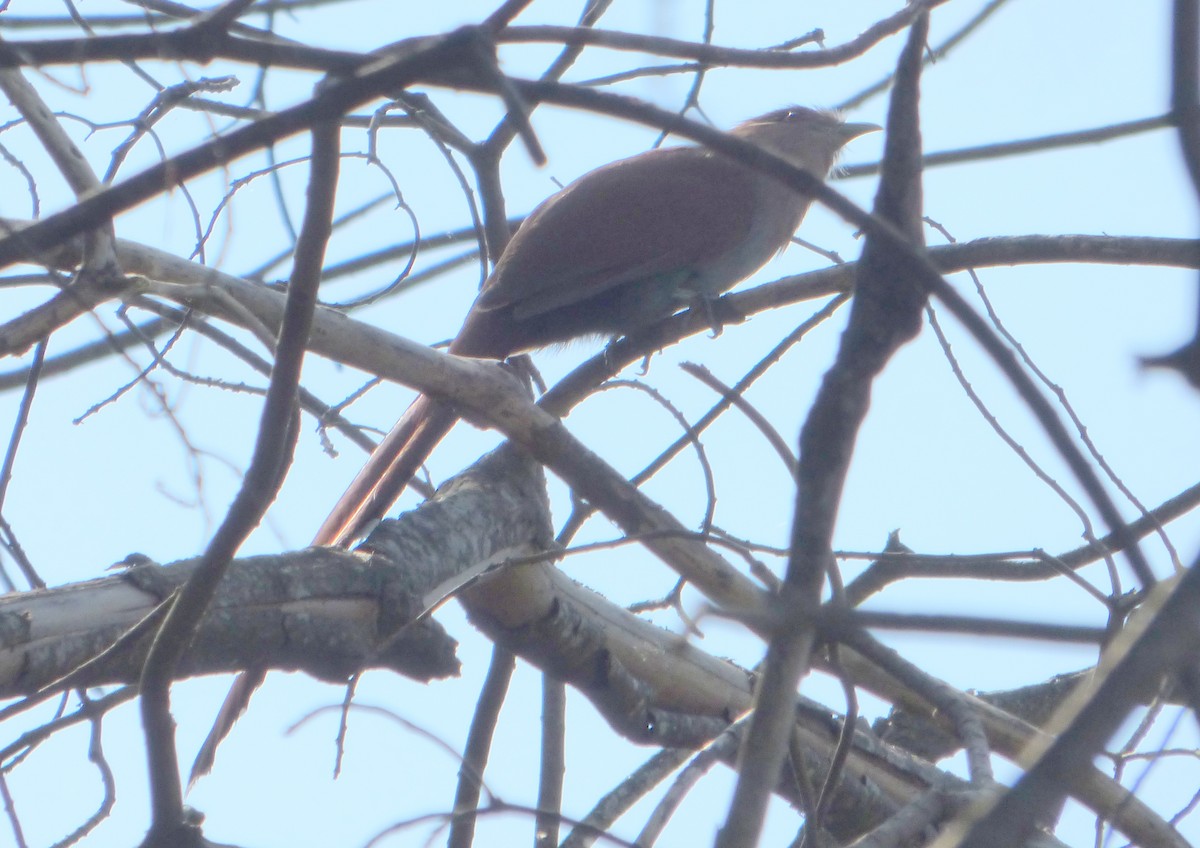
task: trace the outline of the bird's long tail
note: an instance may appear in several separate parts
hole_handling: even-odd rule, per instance
[[[412,404],[371,455],[316,534],[313,544],[345,546],[355,541],[382,517],[403,491],[436,446],[453,426],[457,418],[449,406],[421,395]]]
[[[241,671],[237,676],[224,700],[212,727],[199,749],[191,767],[188,784],[189,789],[201,778],[211,772],[218,747],[230,732],[235,722],[247,709],[251,695],[262,683],[265,677],[265,668]]]
[[[371,455],[318,532],[313,544],[346,546],[357,539],[388,510],[440,441],[453,426],[457,418],[449,407],[422,395],[416,399]],[[239,674],[224,701],[213,726],[198,752],[191,770],[189,786],[211,771],[217,750],[247,707],[251,696],[266,676],[263,669],[251,669]]]

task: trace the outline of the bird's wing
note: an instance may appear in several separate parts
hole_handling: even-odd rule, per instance
[[[620,161],[590,172],[539,206],[517,231],[474,308],[488,310],[510,307],[518,320],[585,300],[622,284],[669,274],[689,275],[695,265],[723,255],[740,245],[751,228],[755,204],[754,182],[744,166],[698,148],[670,148]],[[601,219],[597,210],[614,210]]]

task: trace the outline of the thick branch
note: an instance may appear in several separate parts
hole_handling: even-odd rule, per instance
[[[235,560],[177,670],[177,678],[240,670],[260,661],[278,669],[302,671],[320,679],[338,683],[367,667],[386,668],[424,682],[458,673],[453,642],[436,622],[426,618],[393,643],[387,641],[421,609],[422,595],[445,575],[428,569],[377,569],[369,557],[324,548]],[[148,633],[89,665],[90,661],[154,612],[161,601],[186,582],[198,564],[195,558],[164,566],[149,562],[135,565],[120,574],[62,587],[5,596],[0,602],[0,698],[61,691],[60,679],[71,673],[71,684],[80,687],[136,683],[150,638]]]

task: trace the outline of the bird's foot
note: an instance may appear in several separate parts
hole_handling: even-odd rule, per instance
[[[744,322],[747,316],[733,308],[729,299],[723,296],[714,297],[699,292],[695,297],[691,305],[692,310],[703,316],[703,321],[711,330],[711,338],[716,338],[721,335],[725,326],[729,324],[739,324]]]

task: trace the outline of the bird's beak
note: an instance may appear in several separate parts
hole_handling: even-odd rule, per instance
[[[847,142],[861,135],[882,130],[881,126],[871,123],[844,123],[839,127],[839,131],[843,137],[845,142]]]

